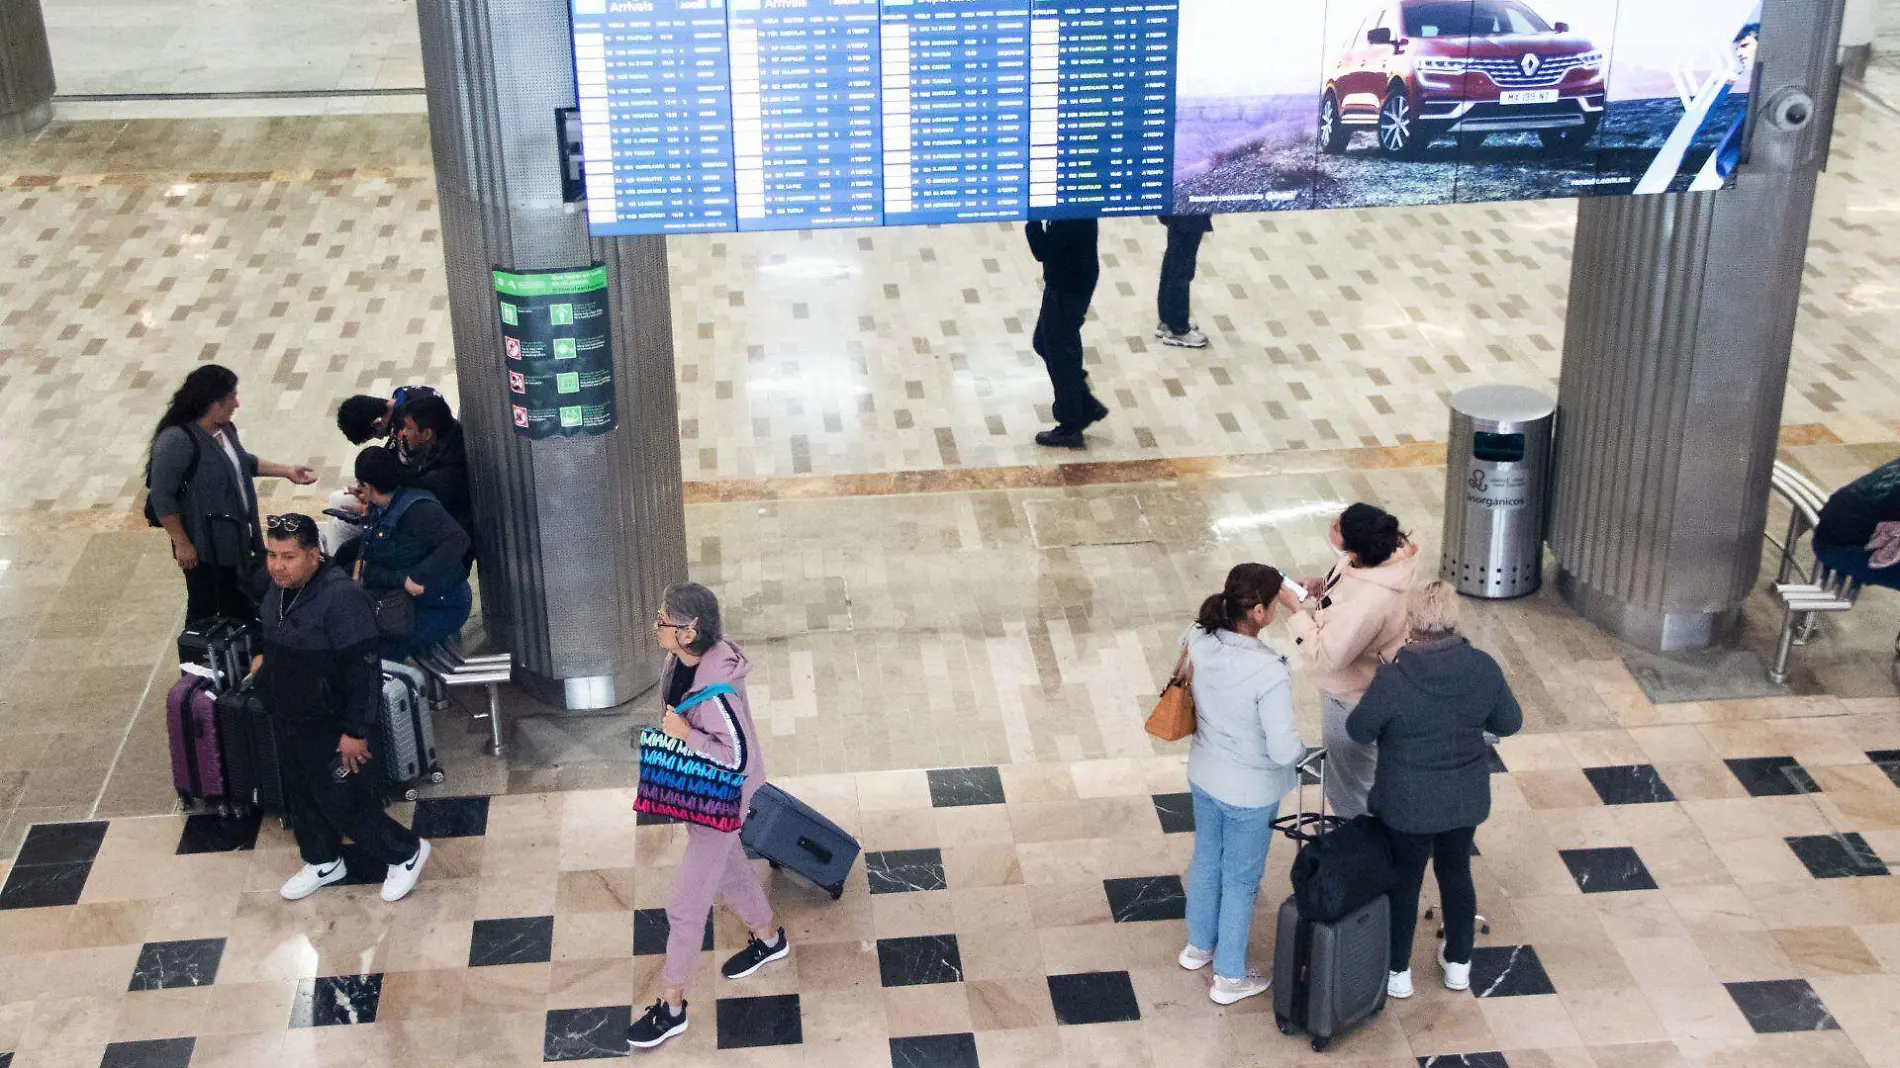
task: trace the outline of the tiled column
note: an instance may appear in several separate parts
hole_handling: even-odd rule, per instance
[[[658,237],[589,240],[585,214],[563,203],[555,110],[577,104],[567,0],[420,0],[418,7],[463,419],[469,440],[481,566],[483,618],[490,631],[507,637],[514,654],[517,681],[542,700],[574,709],[606,707],[632,699],[656,680],[659,657],[649,625],[663,586],[685,575],[684,525],[665,241]],[[492,269],[582,267],[603,261],[609,272],[617,428],[602,436],[531,441],[513,434]]]
[[[0,137],[30,133],[44,127],[51,119],[55,81],[48,39],[39,0],[0,0]]]
[[[1767,0],[1754,91],[1758,120],[1736,188],[1722,192],[1585,199],[1580,205],[1559,397],[1556,485],[1550,544],[1560,564],[1559,589],[1576,610],[1618,636],[1658,651],[1704,648],[1724,639],[1758,577],[1764,523],[1816,181],[1831,129],[1841,0]],[[1805,107],[1793,106],[1797,90],[1812,99]]]

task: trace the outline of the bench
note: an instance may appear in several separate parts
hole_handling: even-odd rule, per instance
[[[1856,604],[1861,586],[1849,577],[1834,572],[1814,556],[1804,568],[1799,559],[1802,542],[1806,538],[1810,555],[1812,536],[1828,496],[1808,478],[1780,460],[1775,462],[1771,479],[1771,489],[1789,503],[1791,513],[1786,532],[1780,540],[1765,531],[1764,536],[1780,553],[1774,589],[1784,611],[1775,662],[1768,672],[1769,681],[1782,686],[1789,680],[1788,663],[1793,647],[1809,642],[1817,626],[1817,613],[1850,611]]]
[[[450,703],[453,689],[478,685],[486,690],[487,711],[472,713],[475,719],[487,718],[490,722],[491,740],[487,750],[492,756],[501,757],[505,751],[503,726],[499,695],[499,686],[512,680],[512,657],[508,652],[466,654],[455,640],[430,647],[417,657],[417,662],[432,684],[432,699],[438,709]]]

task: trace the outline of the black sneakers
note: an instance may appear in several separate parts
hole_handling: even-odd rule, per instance
[[[1087,427],[1099,422],[1111,414],[1107,407],[1096,402],[1089,418],[1079,425],[1059,425],[1053,429],[1036,433],[1034,440],[1040,446],[1053,448],[1086,449],[1083,432]]]
[[[789,942],[781,926],[774,943],[770,944],[762,942],[754,936],[749,936],[747,946],[724,963],[721,970],[727,980],[737,980],[747,977],[766,964],[786,957],[789,952]]]
[[[679,1012],[676,1016],[662,999],[656,1001],[643,1016],[627,1029],[626,1037],[633,1048],[647,1049],[655,1047],[669,1039],[688,1030],[687,1003],[683,1001]]]

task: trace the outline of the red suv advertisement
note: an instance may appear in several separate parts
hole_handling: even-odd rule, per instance
[[[1521,0],[1396,0],[1368,14],[1334,56],[1327,71],[1318,122],[1319,145],[1327,154],[1341,154],[1360,129],[1375,134],[1378,147],[1391,156],[1416,157],[1440,137],[1455,136],[1463,149],[1475,148],[1491,133],[1534,133],[1547,152],[1564,155],[1582,150],[1594,136],[1605,109],[1607,57],[1603,49],[1562,21],[1550,21]]]

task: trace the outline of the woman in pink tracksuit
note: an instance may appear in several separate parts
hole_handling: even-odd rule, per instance
[[[766,777],[744,687],[751,666],[739,648],[721,637],[719,604],[713,593],[701,585],[686,583],[667,588],[654,625],[659,644],[669,655],[660,681],[666,710],[661,724],[665,732],[707,759],[744,770],[743,811],[748,811],[751,798]],[[747,861],[738,831],[724,832],[696,824],[687,824],[687,846],[668,906],[669,938],[662,974],[663,994],[627,1032],[630,1045],[650,1049],[687,1030],[685,991],[698,972],[705,923],[716,895],[750,927],[748,946],[723,964],[722,973],[729,980],[740,979],[790,953],[783,929],[774,926],[773,913],[756,873]],[[710,688],[722,685],[731,691],[694,700]]]

